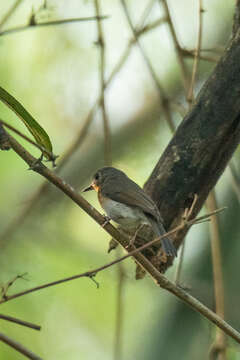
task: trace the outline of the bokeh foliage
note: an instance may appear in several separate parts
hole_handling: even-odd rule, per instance
[[[0,37],[0,85],[16,97],[47,131],[51,138],[55,153],[61,155],[73,140],[84,121],[99,92],[99,47],[94,43],[97,38],[97,28],[95,22],[89,22],[34,29]],[[40,324],[42,328],[40,333],[2,321],[2,331],[25,345],[45,359],[85,359],[112,359],[116,311],[116,291],[117,275],[115,267],[97,275],[100,288],[88,279],[82,279],[25,296],[2,305],[1,312]],[[77,207],[51,186],[34,207],[32,212],[11,236],[1,240],[0,262],[1,266],[0,280],[2,285],[17,275],[27,272],[28,281],[18,280],[14,285],[11,292],[75,274],[104,264],[116,256],[107,254],[108,238],[105,232]],[[170,295],[161,290],[148,278],[138,282],[134,281],[134,263],[128,259],[125,264],[126,278],[124,298],[123,358],[127,360],[164,358],[169,359],[205,359],[215,331],[209,323]],[[142,185],[151,171],[171,136],[159,106],[158,94],[138,50],[134,47],[126,64],[106,91],[106,104],[112,133],[113,151],[113,163]],[[226,318],[235,328],[240,328],[240,317],[237,310],[239,299],[237,271],[238,265],[239,204],[232,189],[229,172],[225,171],[217,187],[217,196],[220,205],[229,206],[227,210],[220,218],[226,298]],[[0,152],[0,199],[0,229],[3,234],[8,225],[24,207],[43,180],[37,174],[27,171],[26,165],[12,152]],[[213,309],[214,303],[208,225],[198,225],[188,234],[186,255],[182,277],[194,295]],[[162,25],[142,37],[142,42],[153,65],[170,98],[185,106],[180,74],[171,39],[166,25]],[[62,172],[64,178],[80,190],[89,180],[92,172],[103,165],[103,129],[100,117],[97,113],[83,143]],[[33,9],[38,21],[94,15],[93,1],[47,1],[47,9],[39,9],[43,2],[25,0],[5,25],[4,29],[27,23]],[[203,48],[223,48],[230,37],[234,1],[213,1],[204,3],[205,12],[204,19]],[[118,0],[102,1],[102,12],[111,16],[104,23],[107,62],[106,73],[109,74],[131,36]],[[195,48],[197,28],[197,7],[189,0],[178,2],[172,0],[168,2],[173,14],[177,32],[182,46],[189,48]],[[200,65],[197,90],[208,76],[215,63],[203,61]],[[129,6],[133,20],[137,22],[147,3],[131,0]],[[24,128],[4,105],[0,104],[1,117],[24,132]],[[16,360],[22,357],[2,343],[0,350],[0,358]],[[148,18],[149,23],[163,15],[157,1]],[[236,344],[229,341],[229,359],[240,359]],[[0,16],[4,14],[13,1],[0,3]],[[88,200],[100,210],[95,194],[88,194]],[[37,157],[40,153],[30,145],[19,140]],[[173,114],[176,126],[181,120],[181,115],[176,110]],[[173,278],[175,269],[171,268],[166,275]],[[234,160],[239,171],[238,152]],[[191,72],[192,59],[187,61]]]

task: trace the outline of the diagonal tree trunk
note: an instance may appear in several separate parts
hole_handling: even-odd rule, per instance
[[[199,195],[193,215],[198,213],[206,199],[210,190],[214,187],[227,165],[238,145],[240,140],[240,29],[238,28],[233,37],[223,56],[202,88],[192,109],[183,120],[143,188],[156,202],[164,219],[165,227],[169,229],[180,222],[185,208],[190,206],[195,193]],[[174,240],[175,246],[179,247],[186,233],[178,233]],[[171,261],[164,265],[164,270],[170,265]]]

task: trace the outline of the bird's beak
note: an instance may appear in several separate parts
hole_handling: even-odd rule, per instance
[[[92,190],[94,190],[94,188],[92,184],[89,184],[91,185],[82,190],[82,192],[86,192]]]

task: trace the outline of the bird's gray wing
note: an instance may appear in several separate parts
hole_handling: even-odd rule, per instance
[[[107,185],[107,190],[103,185],[102,191],[102,195],[110,198],[115,201],[131,206],[137,207],[141,209],[146,213],[151,215],[158,220],[160,214],[159,213],[155,203],[144,191],[143,189],[130,179],[126,177],[117,182],[113,181],[114,182],[109,181]]]
[[[120,181],[114,182],[108,181],[107,185],[107,189],[103,186],[102,190],[102,194],[107,197],[113,200],[130,206],[134,206],[139,208],[143,210],[143,212],[149,215],[149,219],[155,233],[160,236],[164,234],[165,230],[163,226],[161,216],[156,205],[152,199],[145,193],[143,189],[130,179],[126,177],[126,179],[124,178]],[[172,242],[169,238],[164,238],[161,240],[163,248],[167,255],[177,256],[177,252],[175,247]]]

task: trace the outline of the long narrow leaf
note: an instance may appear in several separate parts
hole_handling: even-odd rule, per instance
[[[48,152],[52,153],[52,145],[49,137],[47,133],[24,107],[11,95],[4,89],[0,86],[0,101],[1,101],[7,105],[23,122],[35,139],[38,144],[45,148]],[[44,156],[48,159],[50,160],[49,154],[43,151]]]

